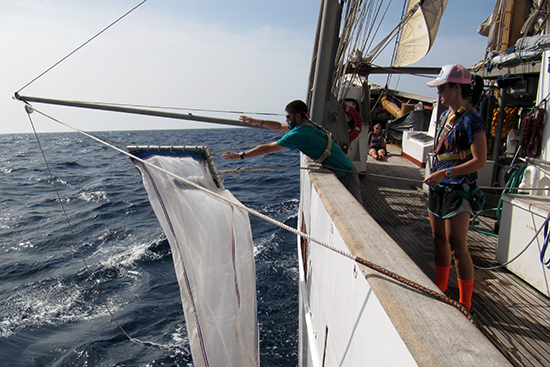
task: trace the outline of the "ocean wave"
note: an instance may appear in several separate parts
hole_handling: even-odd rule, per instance
[[[89,292],[72,283],[67,283],[61,279],[46,279],[15,289],[10,296],[3,300],[0,306],[0,336],[9,337],[19,330],[47,325],[56,326],[83,320],[87,321],[105,316],[109,314],[103,305],[92,301]],[[119,307],[116,302],[110,302],[109,306],[112,311],[117,311]]]
[[[103,190],[100,191],[84,192],[79,193],[77,197],[78,200],[81,200],[87,202],[98,202],[104,200],[108,200],[107,192]]]
[[[0,263],[0,334],[12,348],[6,352],[10,362],[31,365],[37,361],[43,364],[72,365],[96,364],[113,365],[191,365],[191,360],[187,353],[188,340],[170,248],[149,203],[138,172],[129,159],[69,132],[42,136],[42,141],[64,204],[83,255],[109,306],[120,317],[131,336],[143,341],[143,345],[130,344],[113,325],[90,280],[58,202],[40,152],[32,135],[19,135],[4,147],[0,157],[9,157],[10,174],[1,176],[0,197],[5,198],[0,207],[1,258]],[[297,290],[296,236],[256,217],[250,216],[254,238],[262,360],[276,361],[270,365],[296,365],[297,336]],[[273,172],[225,176],[226,185],[241,202],[290,226],[296,226],[299,193],[296,169]],[[111,132],[105,134],[112,139],[146,146],[149,141],[178,145],[203,143],[215,148],[223,142],[241,144],[269,136],[270,132],[240,129],[207,130]],[[241,162],[224,161],[218,153],[215,158],[218,169],[232,169],[238,166],[297,165],[299,155],[284,151],[267,157]]]

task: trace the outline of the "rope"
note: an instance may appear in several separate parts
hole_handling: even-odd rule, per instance
[[[278,138],[286,134],[285,132],[281,133],[272,137],[265,139],[256,143],[240,146],[235,147],[231,147],[222,149],[214,150],[211,152],[217,152],[231,150],[238,150],[249,147],[254,146],[265,143],[265,142],[273,140]]]
[[[267,171],[272,172],[277,169],[293,170],[306,170],[315,172],[328,173],[332,173],[332,171],[328,169],[312,167],[307,167],[285,166],[265,166],[263,167],[238,167],[233,170],[225,170],[219,171],[219,174],[229,174],[227,173],[239,174],[244,171],[261,172],[265,172]]]
[[[128,104],[121,104],[111,103],[111,105],[117,105],[130,107],[147,108],[159,109],[172,110],[189,111],[202,112],[227,113],[236,114],[256,115],[269,116],[284,116],[284,114],[279,113],[265,112],[243,111],[230,110],[210,109],[204,109],[184,107],[174,107],[162,106],[150,105]]]
[[[524,172],[528,165],[524,165],[517,170],[513,172],[511,176],[505,185],[504,190],[499,200],[497,207],[497,222],[500,224],[502,203],[503,203],[502,196],[506,193],[517,193],[517,189],[519,189],[519,184],[523,179]],[[544,189],[546,188],[541,188]]]
[[[143,1],[130,10],[126,13],[110,24],[87,41],[85,42],[67,55],[46,70],[25,85],[16,92],[17,94],[30,85],[47,73],[64,61],[86,45],[103,33],[120,21],[139,7],[144,4],[148,0],[143,0]]]
[[[362,258],[341,250],[306,233],[300,231],[246,206],[240,202],[236,202],[207,189],[193,182],[187,180],[175,174],[133,155],[126,151],[118,148],[86,132],[61,121],[50,116],[45,113],[35,109],[28,103],[21,101],[25,104],[27,112],[34,111],[60,124],[76,131],[104,145],[152,168],[160,171],[196,189],[204,192],[235,207],[237,207],[249,213],[301,237],[318,244],[332,251],[394,279],[398,281],[457,308],[461,312],[474,324],[476,324],[470,313],[462,304],[449,298],[443,294],[437,292],[399,275],[391,271]],[[123,332],[130,340],[135,341],[124,330],[116,320],[113,314],[109,311],[112,317]],[[96,290],[101,294],[97,285]],[[76,242],[76,237],[73,232],[73,236]],[[61,202],[60,197],[58,193],[59,201]],[[91,277],[91,272],[88,271]],[[107,306],[104,301],[105,307]]]
[[[529,191],[550,190],[550,188],[520,187],[513,187],[507,186],[503,187],[493,186],[479,186],[480,189],[491,190],[514,190]],[[363,171],[359,173],[365,174],[376,177],[387,178],[394,180],[408,181],[410,182],[423,184],[423,181],[417,179],[413,179],[398,177],[378,174],[367,173]]]
[[[548,235],[548,222],[550,218],[550,214],[548,214],[544,227],[544,243],[540,253],[540,261],[541,263],[549,268],[550,262],[550,257],[548,261],[544,261],[545,254],[547,250],[550,239]]]
[[[104,298],[99,288],[97,280],[94,277],[87,263],[77,238],[75,234],[66,210],[62,200],[53,175],[49,165],[34,124],[30,114],[32,113],[33,109],[26,104],[26,111],[35,136],[41,153],[43,158],[57,197],[59,203],[61,207],[72,236],[90,279],[100,298],[103,304],[116,324],[125,336],[132,342],[139,343],[139,342],[135,340],[125,331],[112,312]]]
[[[101,102],[89,101],[86,103],[91,103],[99,105],[141,108],[163,110],[190,111],[203,112],[225,113],[238,114],[254,115],[275,116],[283,116],[285,115],[280,113],[262,112],[240,111],[231,110],[209,109],[205,109],[182,107],[177,107],[165,106],[153,105],[137,104],[115,103],[109,103]]]
[[[524,132],[521,141],[521,146],[529,157],[534,158],[539,157],[542,151],[542,133],[544,122],[545,112],[545,108],[538,108],[536,113],[530,113],[523,121],[523,128]]]
[[[546,228],[547,224],[550,219],[550,215],[549,217],[547,217],[545,221],[541,227],[537,232],[530,242],[527,245],[520,253],[510,260],[504,263],[497,266],[491,267],[482,267],[476,266],[474,265],[475,268],[483,270],[494,270],[505,267],[506,266],[514,261],[522,255],[530,246],[535,240],[542,230]]]
[[[483,213],[491,211],[497,211],[497,220],[500,224],[500,216],[502,205],[502,195],[509,193],[518,189],[523,190],[549,190],[549,188],[526,188],[512,187],[522,180],[523,173],[527,166],[524,165],[514,172],[508,181],[505,187],[489,187],[479,186],[482,190],[483,188],[490,189],[504,189],[496,209],[494,208],[481,211],[472,217],[471,222],[472,228],[478,232],[495,237],[498,237],[498,235],[480,230],[475,227],[475,219]],[[474,268],[482,270],[495,270],[503,268],[519,258],[532,244],[543,229],[546,228],[550,218],[549,216],[535,235],[522,251],[513,258],[505,263],[496,266],[488,267],[483,267],[474,265]],[[371,176],[375,176],[394,179],[392,180],[402,180],[407,181],[420,182],[419,180],[395,177],[376,174],[370,174]],[[545,233],[545,241],[550,242],[549,238]],[[541,260],[544,255],[541,251]],[[543,251],[546,252],[546,247]]]

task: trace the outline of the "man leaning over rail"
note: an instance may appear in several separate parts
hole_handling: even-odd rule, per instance
[[[234,160],[255,157],[287,149],[298,149],[304,154],[334,172],[338,178],[357,200],[362,204],[359,176],[352,163],[338,145],[333,142],[331,133],[311,120],[308,113],[308,106],[301,100],[296,100],[289,103],[285,108],[287,124],[274,121],[260,120],[245,116],[240,117],[240,121],[253,125],[264,126],[270,130],[288,132],[282,138],[275,142],[259,145],[249,150],[238,153],[229,151],[222,153],[223,157]]]

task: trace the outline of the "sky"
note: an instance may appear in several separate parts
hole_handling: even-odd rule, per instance
[[[0,133],[25,133],[33,131],[22,103],[12,98],[17,90],[22,95],[61,99],[198,109],[194,114],[238,120],[239,113],[215,113],[211,110],[284,114],[284,105],[295,99],[305,99],[317,19],[321,0],[148,0],[128,16],[110,28],[36,80],[32,81],[72,52],[112,22],[140,3],[142,0],[2,0],[0,4]],[[457,62],[470,68],[484,57],[487,39],[476,32],[479,25],[493,10],[494,0],[450,0],[440,26],[438,36],[429,54],[422,60],[410,66],[438,66]],[[128,115],[39,104],[34,104],[35,108],[72,126],[87,131],[209,128],[221,125]],[[389,87],[436,98],[436,91],[426,86],[423,78],[393,76]],[[70,129],[33,112],[32,119],[38,132],[72,131]],[[395,0],[390,13],[378,33],[382,36],[395,25],[404,3]],[[389,53],[374,61],[379,65],[389,65]],[[384,85],[386,77],[372,75],[370,81]],[[270,117],[283,122],[283,116]]]

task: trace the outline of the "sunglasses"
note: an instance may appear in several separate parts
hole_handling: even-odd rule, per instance
[[[442,84],[444,85],[437,86],[437,88],[438,92],[442,92],[447,88],[448,84]]]

